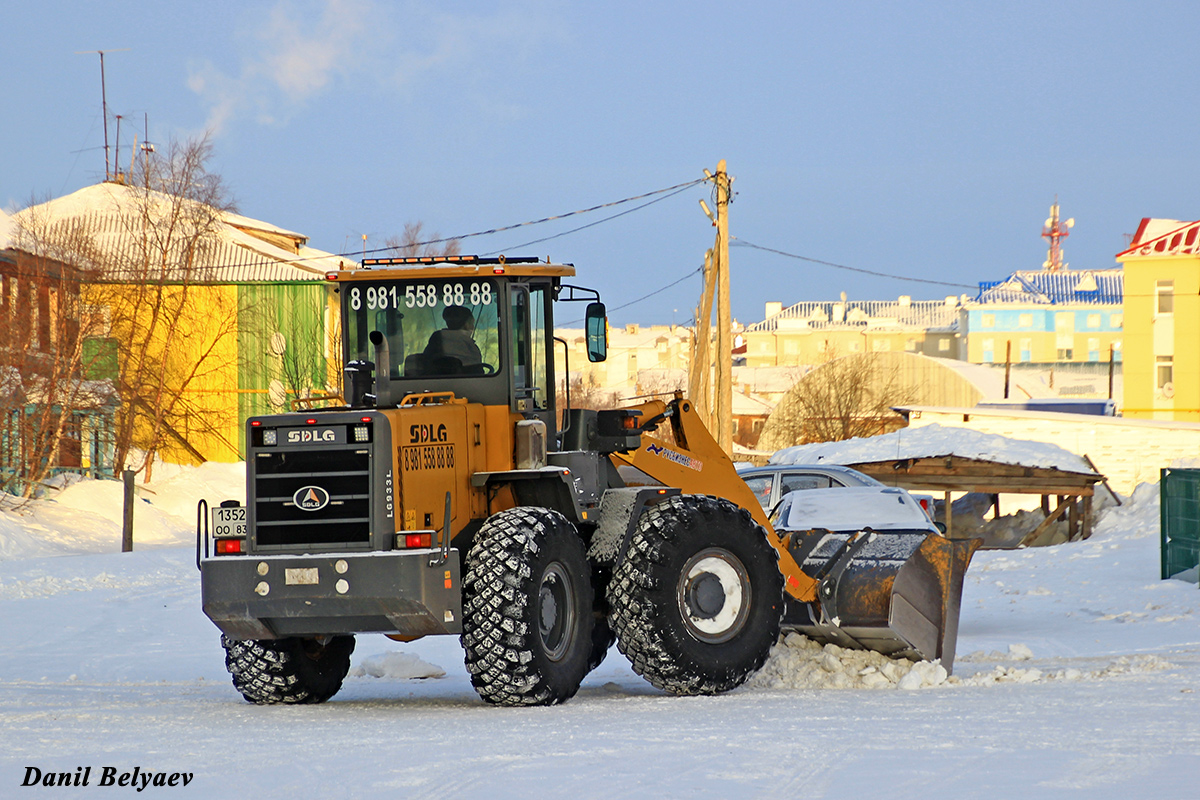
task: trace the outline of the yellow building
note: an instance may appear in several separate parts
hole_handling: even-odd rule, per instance
[[[1200,421],[1200,221],[1189,222],[1148,218],[1142,220],[1129,248],[1115,256],[1125,272],[1124,345],[1125,355],[1124,416],[1146,419],[1166,419],[1194,422]]]

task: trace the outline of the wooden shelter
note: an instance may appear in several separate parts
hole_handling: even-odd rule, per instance
[[[1033,542],[1052,524],[1067,515],[1069,539],[1088,538],[1092,534],[1094,485],[1104,481],[1104,476],[1093,470],[1086,472],[1069,471],[1056,467],[1014,465],[953,455],[845,464],[885,483],[913,491],[942,492],[945,499],[947,536],[953,539],[952,492],[978,492],[992,495],[994,507],[999,517],[999,493],[1039,494],[1046,518],[1038,527],[1023,538],[1022,544]]]

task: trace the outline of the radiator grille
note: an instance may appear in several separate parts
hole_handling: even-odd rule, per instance
[[[254,499],[256,544],[262,546],[370,544],[370,512],[371,460],[369,450],[324,448],[319,450],[256,452],[253,463],[255,495]],[[315,512],[298,508],[293,499],[298,490],[312,486],[323,490],[329,494],[329,503]]]

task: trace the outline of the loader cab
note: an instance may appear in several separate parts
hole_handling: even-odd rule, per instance
[[[409,394],[452,391],[457,397],[490,406],[505,405],[529,419],[542,419],[550,432],[556,429],[553,305],[563,277],[574,275],[573,266],[538,264],[536,259],[484,259],[461,255],[451,263],[448,258],[368,259],[353,273],[330,273],[327,278],[338,281],[342,307],[344,357],[347,373],[347,398],[352,405],[393,405]],[[588,305],[589,359],[604,360],[603,306],[597,302]],[[380,380],[381,359],[388,361],[386,381]]]

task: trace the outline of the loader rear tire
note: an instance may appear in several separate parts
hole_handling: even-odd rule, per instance
[[[574,696],[587,672],[593,648],[593,592],[584,543],[572,524],[558,512],[544,508],[519,507],[493,514],[478,532],[467,558],[463,589],[463,631],[461,639],[471,680],[480,697],[490,703],[509,706],[558,704]]]
[[[226,652],[226,666],[232,677],[233,684],[248,702],[261,705],[276,704],[311,704],[325,702],[338,692],[350,667],[350,658],[355,646],[354,636],[335,636],[322,644],[319,640],[294,637],[271,640],[235,640],[223,635],[222,644]]]
[[[644,513],[621,563],[617,566],[609,586],[610,619],[618,637],[618,646],[638,673],[658,688],[677,695],[717,694],[738,687],[762,666],[779,633],[783,602],[783,581],[777,565],[778,555],[767,540],[765,532],[746,511],[726,500],[697,495],[680,495],[665,500]]]

